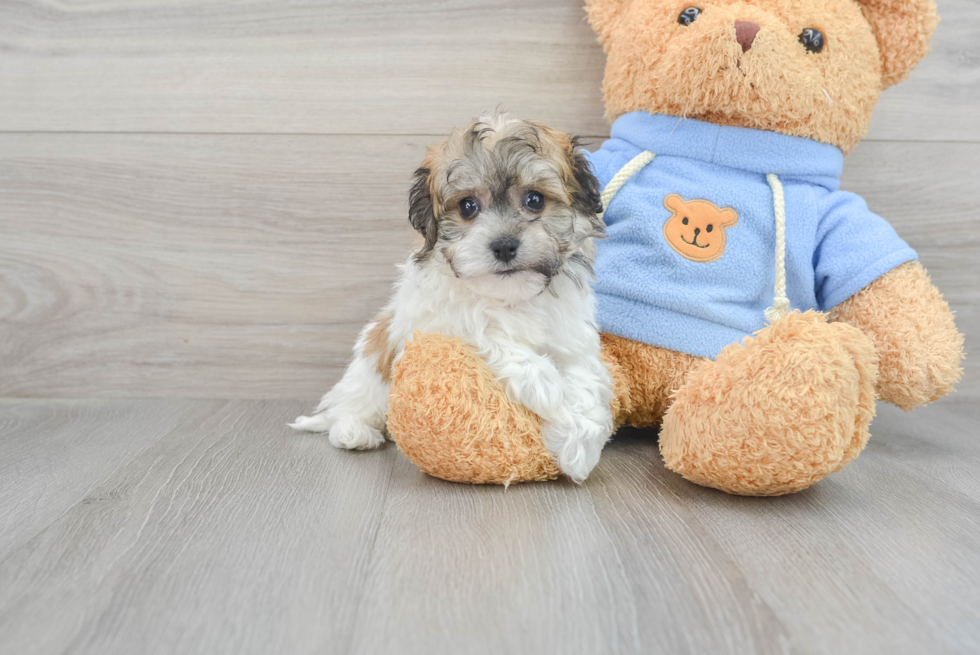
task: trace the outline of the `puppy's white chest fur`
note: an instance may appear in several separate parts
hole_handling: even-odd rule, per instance
[[[415,262],[411,256],[401,269],[403,273],[390,308],[393,315],[390,328],[391,344],[398,358],[404,348],[404,342],[415,331],[460,337],[484,356],[487,350],[508,342],[525,346],[540,355],[562,360],[572,353],[598,345],[598,331],[593,321],[594,299],[585,281],[578,286],[565,276],[556,277],[549,286],[530,299],[511,304],[485,297],[474,292],[469,285],[457,280],[445,266],[433,261]],[[493,283],[528,284],[520,279],[487,281]]]

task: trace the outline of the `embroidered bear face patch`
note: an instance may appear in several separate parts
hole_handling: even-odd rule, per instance
[[[720,208],[708,201],[699,199],[687,201],[677,194],[670,194],[664,198],[664,207],[673,215],[664,223],[663,232],[667,243],[679,254],[689,260],[697,262],[712,262],[721,257],[726,247],[726,229],[735,226],[738,220],[738,214],[732,207]]]

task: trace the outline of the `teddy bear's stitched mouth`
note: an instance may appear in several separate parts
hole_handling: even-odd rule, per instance
[[[680,239],[688,245],[692,245],[702,249],[710,247],[710,244],[705,245],[701,245],[696,243],[697,235],[693,242],[686,240],[681,234]]]
[[[741,69],[741,59],[740,57],[736,65],[736,69],[741,73],[743,77],[747,77],[747,73]],[[719,71],[727,71],[730,67],[726,65],[719,68]]]

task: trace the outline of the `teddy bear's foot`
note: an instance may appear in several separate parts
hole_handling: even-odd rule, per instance
[[[456,482],[506,484],[523,481],[556,479],[559,474],[558,465],[545,449],[537,416],[522,406],[511,403],[485,363],[464,342],[437,334],[416,333],[394,367],[389,395],[388,430],[397,446],[416,466],[429,475]]]
[[[877,354],[870,340],[854,327],[841,323],[827,323],[823,313],[792,313],[739,344],[726,347],[714,362],[705,361],[679,390],[666,415],[660,437],[660,446],[666,465],[692,482],[741,495],[781,495],[799,491],[840,469],[858,455],[869,437],[868,427],[874,415],[874,392],[877,376]]]

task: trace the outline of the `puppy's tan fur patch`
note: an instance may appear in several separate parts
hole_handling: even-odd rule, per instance
[[[392,315],[386,311],[377,316],[373,325],[368,331],[364,351],[365,356],[373,356],[377,357],[376,370],[386,384],[390,381],[392,368],[395,352],[390,344],[389,331]]]

